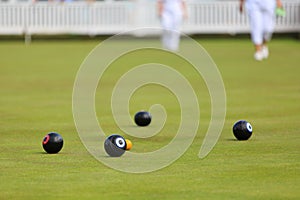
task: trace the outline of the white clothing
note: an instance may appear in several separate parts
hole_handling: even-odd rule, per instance
[[[272,34],[274,30],[275,22],[275,12],[276,4],[275,0],[247,0],[246,3],[246,8],[248,12],[250,20],[251,34],[251,38],[254,44],[256,45],[260,45],[262,44],[264,40],[268,42],[271,38]]]
[[[182,0],[162,0],[164,8],[164,12],[171,12],[176,14],[177,13],[181,13],[182,15]]]
[[[175,51],[178,50],[179,46],[180,36],[180,26],[182,22],[183,13],[182,10],[182,1],[184,0],[162,0],[163,4],[163,9],[161,19],[162,29],[163,27],[162,41],[163,47],[169,50]]]

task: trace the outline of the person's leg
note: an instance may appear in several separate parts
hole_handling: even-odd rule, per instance
[[[251,38],[255,48],[255,52],[254,57],[256,60],[262,60],[263,58],[262,53],[263,35],[263,29],[262,14],[261,9],[259,3],[255,2],[253,2],[252,5],[248,5],[249,9],[248,10],[250,22],[251,34]]]
[[[265,6],[263,14],[263,25],[264,29],[263,34],[263,40],[262,51],[264,55],[264,58],[268,58],[269,54],[267,43],[271,40],[275,25],[275,7],[276,5],[274,0],[265,0]]]
[[[177,51],[179,47],[180,34],[178,32],[174,30],[170,30],[169,33],[170,31],[170,36],[169,40],[168,49],[172,51]]]
[[[162,44],[163,48],[168,49],[170,49],[170,44],[171,34],[172,32],[170,31],[171,23],[172,23],[171,16],[167,13],[163,13],[162,18],[162,23],[161,21],[163,30],[161,41],[162,39]]]
[[[182,20],[182,18],[181,13],[173,13],[172,20],[171,34],[170,43],[170,50],[175,51],[177,51],[179,49],[180,37],[180,28]]]
[[[163,29],[163,32],[161,40],[162,40],[162,47],[166,49],[167,49],[171,48],[169,47],[171,35],[171,31],[167,29]]]

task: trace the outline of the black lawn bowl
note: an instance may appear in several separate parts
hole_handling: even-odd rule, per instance
[[[151,122],[151,118],[152,118],[149,112],[143,111],[139,111],[141,112],[136,113],[134,118],[135,122],[138,126],[148,126]]]
[[[63,145],[63,139],[61,135],[57,133],[52,132],[48,134],[44,137],[42,144],[45,151],[50,154],[54,154],[59,152],[62,149]]]
[[[110,135],[105,141],[104,144],[104,148],[107,154],[112,157],[118,157],[122,156],[125,152],[126,148],[126,143],[125,139],[121,136],[116,134],[112,134],[114,135]]]
[[[248,122],[244,120],[239,120],[241,121],[237,121],[234,125],[233,128],[233,132],[234,136],[238,139],[236,140],[247,140],[251,137],[252,133],[252,125]]]

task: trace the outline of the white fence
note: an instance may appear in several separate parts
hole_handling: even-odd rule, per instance
[[[124,2],[99,2],[89,3],[85,2],[63,3],[40,2],[32,4],[24,3],[0,3],[0,34],[5,35],[19,35],[23,34],[27,35],[38,34],[79,34],[90,35],[113,34],[124,31],[142,27],[160,27],[159,20],[157,16],[155,1],[128,1]],[[230,1],[194,2],[188,2],[188,18],[183,24],[182,31],[188,34],[195,33],[228,33],[232,34],[239,33],[249,33],[249,27],[247,13],[239,14],[238,1]],[[286,12],[286,17],[277,19],[275,32],[300,32],[300,0],[288,1],[283,1]]]

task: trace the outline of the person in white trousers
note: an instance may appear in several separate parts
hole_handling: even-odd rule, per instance
[[[180,37],[180,27],[183,20],[187,16],[186,5],[184,0],[158,0],[158,14],[160,18],[162,27],[163,28],[162,39],[161,37],[163,48],[173,51],[177,51],[179,49]]]
[[[240,12],[243,13],[243,8],[244,2],[249,16],[251,32],[251,38],[253,43],[255,47],[254,59],[260,61],[269,57],[269,51],[267,45],[268,41],[270,41],[274,30],[275,22],[275,11],[276,7],[278,8],[282,8],[281,0],[240,0]]]

